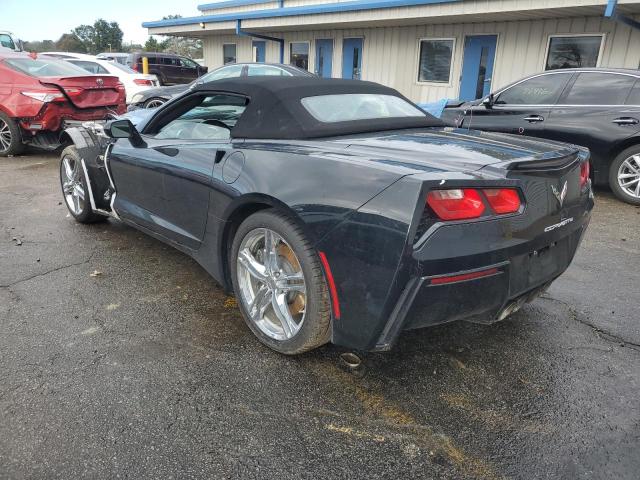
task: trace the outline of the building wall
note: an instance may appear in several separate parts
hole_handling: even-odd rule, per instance
[[[549,36],[553,34],[605,34],[604,46],[600,56],[600,66],[611,67],[638,68],[640,64],[640,31],[601,17],[574,17],[520,21],[493,22],[372,28],[271,32],[267,35],[285,39],[285,63],[289,62],[289,41],[310,41],[309,65],[312,72],[315,61],[314,39],[334,38],[333,77],[340,77],[342,65],[342,42],[345,37],[364,37],[362,79],[375,81],[396,88],[415,102],[427,102],[445,98],[457,98],[462,69],[463,49],[465,36],[477,34],[498,34],[498,42],[493,77],[492,90],[523,77],[544,69]],[[454,59],[450,85],[417,83],[419,40],[422,38],[455,38]],[[237,61],[252,61],[251,38],[231,35],[205,37],[204,44],[205,63],[212,69],[222,65],[222,43],[237,43]],[[279,62],[279,43],[267,42],[266,61]]]

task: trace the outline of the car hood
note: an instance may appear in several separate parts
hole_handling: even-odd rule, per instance
[[[331,141],[345,146],[349,153],[375,161],[417,172],[432,171],[475,171],[493,164],[506,164],[523,161],[546,160],[575,154],[579,147],[562,143],[528,137],[463,129],[441,128],[390,132],[376,135],[342,137]]]
[[[144,99],[148,99],[154,97],[171,98],[180,94],[184,92],[189,88],[190,84],[181,84],[178,85],[159,87],[147,89],[140,93],[144,94]]]

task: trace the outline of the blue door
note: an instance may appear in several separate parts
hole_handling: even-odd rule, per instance
[[[488,95],[491,91],[491,85],[497,41],[497,35],[479,35],[466,37],[463,62],[459,100],[468,101],[478,99]]]
[[[253,41],[254,59],[255,62],[261,62],[261,63],[265,62],[265,54],[266,48],[265,41]]]
[[[315,73],[322,78],[331,78],[332,76],[333,39],[320,39],[315,41],[316,48],[315,65]]]
[[[362,38],[347,38],[343,40],[343,59],[342,78],[349,79],[360,79],[361,77],[362,54],[363,40]]]

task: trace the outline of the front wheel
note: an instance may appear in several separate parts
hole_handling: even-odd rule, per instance
[[[620,153],[612,163],[610,167],[609,182],[613,192],[622,201],[635,205],[640,205],[640,146],[633,146]]]
[[[233,285],[241,311],[248,326],[261,342],[276,351],[289,355],[300,354],[329,342],[331,314],[329,295],[321,264],[317,254],[298,225],[289,217],[271,210],[265,210],[252,215],[241,224],[234,238],[230,260]]]
[[[144,104],[144,108],[148,109],[152,109],[157,108],[167,102],[165,101],[168,101],[164,99],[159,97],[153,97],[145,102]]]
[[[106,218],[93,212],[90,201],[86,180],[82,166],[80,156],[75,146],[69,146],[62,151],[60,165],[60,181],[65,202],[70,213],[79,223],[92,223]]]

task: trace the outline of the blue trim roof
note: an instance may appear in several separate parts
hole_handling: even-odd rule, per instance
[[[226,0],[222,1],[213,3],[201,4],[197,7],[199,11],[210,10],[222,8],[227,8],[237,6],[253,5],[260,4],[271,3],[275,3],[279,0]]]
[[[354,0],[346,2],[278,8],[224,14],[204,15],[174,19],[145,22],[141,24],[145,28],[166,27],[173,26],[190,25],[202,23],[211,23],[240,20],[285,17],[289,16],[358,11],[435,4],[460,2],[464,0]],[[246,0],[228,0],[229,2],[242,1]]]

